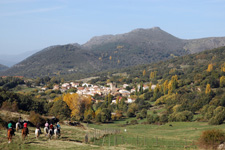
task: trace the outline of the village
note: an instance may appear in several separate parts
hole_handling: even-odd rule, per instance
[[[120,98],[119,100],[123,99],[122,98],[122,97],[126,97],[128,99],[124,102],[127,103],[131,103],[135,102],[136,98],[131,97],[131,94],[135,92],[136,90],[133,86],[130,90],[126,90],[128,89],[126,88],[131,86],[127,84],[123,84],[121,87],[117,87],[116,83],[107,83],[107,86],[103,86],[90,84],[86,83],[70,82],[65,82],[67,83],[58,84],[54,85],[52,90],[60,90],[62,94],[63,93],[67,92],[68,90],[72,89],[76,90],[76,93],[80,95],[87,96],[92,96],[92,101],[95,103],[103,102],[105,100],[101,99],[94,99],[93,97],[96,95],[103,97],[109,94],[110,94],[115,98],[119,96]],[[149,89],[149,85],[148,84],[144,84],[143,86],[143,90],[145,90]],[[47,86],[40,87],[42,92],[48,89]],[[156,86],[157,85],[151,85],[151,88],[153,91]],[[141,84],[137,85],[137,91],[138,89],[139,91]],[[116,103],[116,99],[114,99],[113,98],[112,103]],[[70,92],[68,93],[72,94],[75,92]]]

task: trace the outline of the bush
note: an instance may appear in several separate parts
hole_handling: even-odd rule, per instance
[[[138,121],[136,120],[131,120],[130,123],[132,125],[138,124]]]
[[[140,115],[142,114],[137,114],[136,117],[137,119],[141,119],[142,121],[143,117]]]
[[[147,115],[147,123],[152,124],[154,123],[154,117],[151,115]]]
[[[146,118],[147,116],[147,109],[142,109],[141,112],[141,116],[142,118]]]
[[[33,111],[31,111],[30,114],[29,118],[29,122],[30,122],[34,125],[41,124],[39,125],[44,125],[45,121],[45,119],[44,119],[38,114],[37,114]]]
[[[184,112],[172,113],[169,117],[169,121],[171,122],[175,121],[179,122],[186,121],[192,121],[193,117],[193,113],[190,111],[182,111]]]
[[[164,114],[160,116],[159,120],[161,123],[165,123],[168,122],[168,116],[165,114]]]
[[[208,149],[212,148],[210,149],[215,149],[219,146],[218,145],[225,141],[225,134],[222,130],[214,129],[213,130],[209,130],[203,131],[199,139],[198,143],[199,147]]]

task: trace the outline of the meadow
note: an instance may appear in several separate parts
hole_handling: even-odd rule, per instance
[[[14,150],[27,149],[37,150],[76,149],[141,149],[145,150],[150,149],[154,150],[157,149],[175,150],[184,149],[199,149],[197,146],[197,142],[199,137],[204,130],[213,129],[218,129],[225,130],[225,125],[213,126],[208,125],[206,122],[172,122],[162,125],[158,125],[140,124],[140,123],[144,121],[138,120],[139,124],[131,125],[126,125],[127,121],[133,120],[130,118],[129,120],[117,121],[113,123],[101,124],[84,124],[83,123],[84,127],[79,127],[64,125],[62,125],[62,136],[58,139],[54,139],[54,138],[50,140],[42,134],[38,139],[35,138],[34,133],[34,128],[30,128],[30,134],[25,141],[22,141],[20,132],[16,133],[16,136],[13,137],[13,141],[9,144],[7,143],[6,130],[0,130],[0,149],[9,150],[13,149]],[[115,134],[107,134],[111,131],[120,131]],[[88,144],[85,143],[85,135],[88,135]]]

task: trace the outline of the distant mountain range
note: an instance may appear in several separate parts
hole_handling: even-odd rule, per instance
[[[0,64],[0,71],[4,71],[8,69],[8,67],[4,65]]]
[[[10,67],[16,64],[35,53],[39,51],[37,50],[33,51],[30,51],[19,54],[11,54],[13,55],[5,54],[0,54],[1,58],[0,56],[0,64],[2,64],[6,66]]]
[[[94,37],[89,41],[82,45],[76,44],[72,44],[53,46],[44,49],[31,56],[7,70],[1,73],[1,75],[17,75],[31,77],[50,75],[63,75],[73,73],[91,73],[111,69],[122,68],[142,64],[146,64],[185,55],[223,46],[225,46],[225,37],[219,37],[207,38],[188,40],[180,39],[162,30],[158,27],[147,29],[137,29],[125,34],[109,35]]]

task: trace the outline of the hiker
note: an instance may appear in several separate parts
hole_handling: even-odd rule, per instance
[[[27,126],[28,124],[26,120],[24,123],[24,129],[26,129],[26,133],[29,134],[29,130]]]
[[[59,135],[60,133],[60,129],[61,127],[58,121],[56,127],[58,130]]]
[[[15,136],[14,130],[12,124],[11,120],[8,124],[7,129],[7,130],[8,143],[11,143],[13,134]]]

